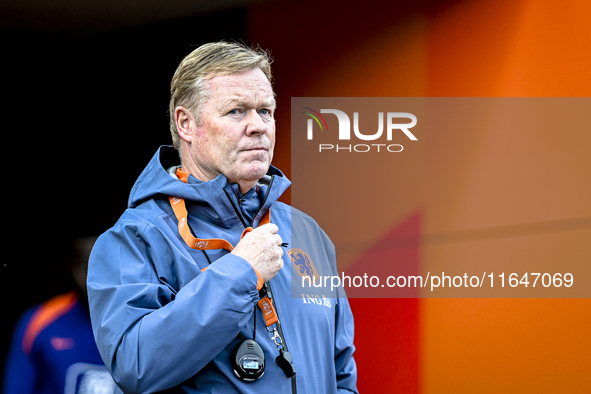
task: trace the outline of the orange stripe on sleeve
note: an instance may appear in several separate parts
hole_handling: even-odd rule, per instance
[[[262,286],[263,288],[264,283],[263,279],[260,273],[253,267],[252,267],[255,272],[257,276],[257,290],[261,290]]]
[[[42,304],[33,315],[26,328],[23,336],[22,349],[25,354],[29,354],[32,350],[33,344],[38,335],[47,327],[59,318],[71,310],[75,305],[78,300],[78,295],[74,292],[70,292],[65,294],[59,295]]]

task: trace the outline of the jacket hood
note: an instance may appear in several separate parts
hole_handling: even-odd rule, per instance
[[[235,185],[229,185],[226,177],[222,174],[212,180],[203,182],[191,176],[186,184],[168,172],[169,168],[181,165],[178,151],[171,146],[161,146],[136,181],[130,193],[128,201],[128,208],[135,208],[146,200],[171,196],[182,198],[188,201],[212,205],[221,217],[236,211],[227,195],[228,186],[236,188]],[[271,165],[260,186],[269,189],[265,191],[265,198],[260,208],[259,219],[290,185],[291,183],[280,170]]]

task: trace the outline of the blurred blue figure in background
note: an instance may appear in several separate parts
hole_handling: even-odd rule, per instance
[[[76,286],[69,292],[56,296],[40,305],[32,307],[21,316],[15,328],[5,366],[3,388],[3,394],[27,394],[31,393],[48,394],[112,394],[116,385],[104,366],[96,346],[92,332],[86,290],[86,276],[89,255],[97,237],[77,238],[72,244],[72,261],[70,269]]]

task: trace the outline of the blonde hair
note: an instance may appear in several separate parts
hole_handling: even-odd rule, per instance
[[[226,75],[244,72],[256,68],[261,69],[271,84],[272,82],[271,64],[272,60],[267,52],[259,48],[250,48],[239,43],[221,42],[215,42],[202,45],[193,51],[183,59],[175,72],[171,82],[171,93],[169,105],[170,127],[173,144],[176,149],[180,150],[180,138],[177,131],[174,112],[176,107],[182,106],[188,109],[199,120],[201,110],[208,97],[207,80],[220,75]]]

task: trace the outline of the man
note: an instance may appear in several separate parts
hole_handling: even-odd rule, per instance
[[[231,43],[213,43],[200,46],[181,62],[172,80],[170,105],[171,129],[174,147],[161,147],[136,182],[130,195],[128,208],[115,226],[100,237],[91,256],[88,278],[88,288],[93,328],[100,353],[118,386],[125,393],[167,392],[172,393],[323,393],[356,392],[356,368],[354,358],[352,314],[346,298],[323,297],[323,302],[313,303],[290,295],[292,275],[299,277],[289,255],[305,256],[311,263],[335,269],[334,247],[326,235],[310,217],[277,201],[290,184],[284,175],[271,165],[275,140],[275,103],[269,59],[266,53]]]

